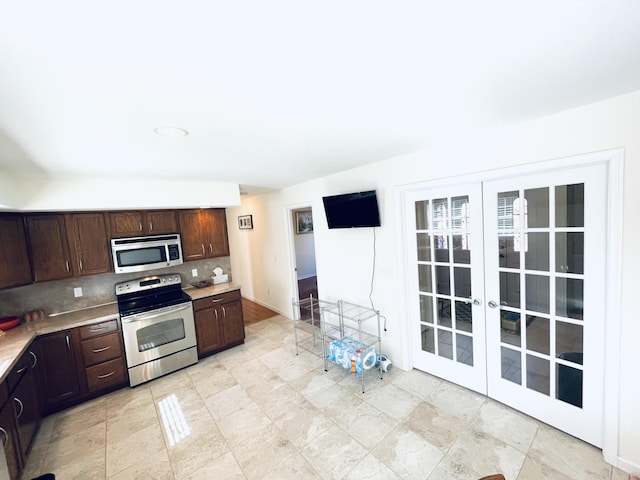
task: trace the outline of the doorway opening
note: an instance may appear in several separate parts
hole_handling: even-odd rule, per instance
[[[313,218],[313,213],[310,206],[291,210],[291,215],[293,238],[292,244],[294,251],[294,256],[295,286],[297,290],[297,299],[303,299],[308,298],[312,295],[316,300],[318,296],[317,275],[314,237]]]

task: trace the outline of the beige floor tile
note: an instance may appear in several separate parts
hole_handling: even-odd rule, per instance
[[[344,478],[344,480],[399,480],[402,478],[396,474],[388,467],[373,455],[370,452],[365,458],[358,463]]]
[[[242,442],[232,447],[233,453],[248,480],[258,480],[263,478],[277,468],[279,468],[285,459],[296,453],[296,449],[290,441],[284,437],[282,433],[275,425],[271,424],[265,428],[256,431],[254,435]]]
[[[422,399],[425,399],[442,385],[442,380],[430,375],[415,369],[408,371],[400,371],[396,370],[397,375],[392,379],[391,383],[409,392]]]
[[[225,417],[217,421],[220,430],[231,447],[250,440],[260,431],[272,425],[272,421],[269,418],[255,402],[252,402],[247,405]]]
[[[525,454],[497,439],[485,433],[472,430],[465,430],[459,436],[456,442],[447,453],[447,457],[451,458],[456,464],[466,464],[471,472],[478,476],[487,475],[483,472],[498,472],[511,479],[516,477],[525,459]]]
[[[562,432],[542,424],[538,430],[528,454],[531,458],[552,468],[566,475],[583,480],[602,480],[610,478],[612,467],[605,463],[601,451],[597,448],[580,441]]]
[[[444,451],[448,450],[455,442],[458,437],[468,426],[466,422],[460,418],[435,407],[427,402],[422,402],[401,422],[407,427],[418,434],[430,443]]]
[[[479,408],[478,415],[473,418],[469,426],[477,430],[485,432],[502,441],[525,453],[527,452],[532,443],[538,428],[539,422],[523,414],[505,406],[495,401],[489,399]]]
[[[269,473],[261,480],[323,480],[313,468],[300,454],[297,452],[286,458]]]
[[[334,426],[335,422],[324,414],[310,403],[305,401],[305,403],[293,407],[283,416],[278,419],[275,423],[278,428],[282,431],[283,435],[297,447],[300,448],[312,441],[327,430]]]
[[[356,409],[338,417],[335,421],[354,438],[365,447],[370,450],[380,443],[384,438],[388,434],[398,425],[398,421],[368,403],[364,402],[356,408]]]
[[[391,417],[397,420],[401,420],[408,416],[416,407],[420,403],[420,399],[414,395],[392,384],[388,384],[371,392],[365,392],[365,401],[374,406]]]
[[[574,480],[576,477],[566,475],[548,466],[530,458],[526,458],[518,476],[517,475],[517,480],[537,480],[541,479],[548,480]]]
[[[226,451],[212,461],[210,461],[191,473],[185,476],[175,476],[176,480],[247,480],[236,459],[230,451]]]
[[[459,386],[443,381],[439,387],[426,398],[427,401],[438,408],[457,416],[465,420],[469,420],[477,414],[480,408],[486,400],[486,397],[477,393]]]
[[[127,468],[114,475],[106,478],[108,480],[174,480],[175,478],[169,459],[164,455],[159,455],[151,459],[146,459]]]
[[[300,449],[301,453],[320,474],[324,479],[333,479],[337,480],[341,479],[367,455],[368,451],[348,434],[338,426],[336,425],[322,433],[315,439]]]
[[[106,450],[106,471],[108,476],[113,476],[130,467],[142,461],[150,460],[162,455],[166,452],[160,425],[152,425],[133,433],[128,437],[117,441],[108,443]]]
[[[217,393],[206,398],[205,400],[205,404],[211,415],[216,420],[220,420],[227,416],[252,403],[252,399],[246,392],[242,386],[236,383],[236,384]]]
[[[402,478],[409,479],[427,478],[444,456],[444,452],[402,424],[400,424],[379,443],[372,453]]]

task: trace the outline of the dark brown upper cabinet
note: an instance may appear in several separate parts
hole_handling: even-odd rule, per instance
[[[131,237],[147,235],[174,233],[178,233],[178,225],[175,210],[151,210],[149,211],[131,211],[109,212],[111,234],[111,238]]]
[[[201,209],[179,210],[179,218],[183,255],[185,261],[195,260],[225,256],[229,256],[229,249],[227,231],[225,210],[220,208],[212,209]]]
[[[94,212],[92,213],[73,213],[67,215],[66,220],[69,242],[73,255],[73,270],[75,274],[80,276],[111,272],[111,250],[109,240],[109,234],[107,226],[107,218],[105,212]]]
[[[20,286],[29,284],[32,280],[25,235],[23,215],[19,214],[0,214],[0,289]]]
[[[37,282],[73,277],[72,262],[67,236],[64,214],[30,214],[26,216],[27,223],[28,243],[32,261],[33,279]]]

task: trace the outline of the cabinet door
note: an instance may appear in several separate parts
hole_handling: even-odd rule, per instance
[[[64,215],[58,214],[39,214],[27,216],[28,239],[32,257],[33,275],[35,282],[68,278],[73,276],[66,232]]]
[[[205,242],[208,248],[208,240],[206,239],[207,211],[203,209],[192,210],[179,210],[179,218],[183,256],[184,260],[196,260],[208,257],[208,251],[205,247]]]
[[[101,273],[105,273],[111,270],[110,254],[111,252],[108,237],[106,221],[104,213],[84,213],[69,215],[67,224],[70,231],[70,242],[75,254],[74,267],[79,275],[89,275]]]
[[[225,345],[229,345],[241,343],[243,342],[245,337],[244,324],[241,301],[236,301],[224,304],[219,307],[223,314],[223,328]]]
[[[12,402],[8,400],[0,410],[0,442],[3,447],[9,474],[9,478],[12,480],[17,479],[20,472],[20,463],[18,451],[17,434],[15,424],[15,417],[13,409]]]
[[[52,405],[79,395],[79,386],[75,358],[70,331],[64,331],[54,334],[43,336],[38,339],[40,384],[44,406]]]
[[[212,209],[208,211],[208,240],[209,256],[212,257],[229,256],[229,251],[225,209]]]
[[[113,238],[142,236],[144,232],[143,223],[143,211],[124,211],[122,212],[110,212],[109,214],[111,231],[111,237]]]
[[[26,462],[27,453],[33,439],[39,423],[39,407],[37,399],[37,394],[35,382],[35,373],[33,369],[29,368],[14,391],[11,396],[15,414],[21,456],[23,463]]]
[[[197,342],[199,356],[207,355],[206,354],[220,349],[224,346],[224,342],[222,328],[222,313],[217,307],[212,307],[206,309],[195,311],[195,322]]]
[[[14,214],[8,214],[4,215],[0,215],[0,288],[14,287],[24,285],[31,283],[31,270],[28,256],[22,215]]]
[[[145,225],[149,234],[159,234],[178,233],[178,228],[175,210],[159,210],[157,211],[146,211],[146,220]]]

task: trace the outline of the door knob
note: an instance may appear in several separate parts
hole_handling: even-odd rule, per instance
[[[496,303],[496,302],[492,300],[488,302],[488,306],[491,308],[496,308],[498,307],[498,303]]]
[[[481,300],[476,298],[476,299],[473,300],[473,305],[474,305],[478,306],[482,304],[482,301]]]

